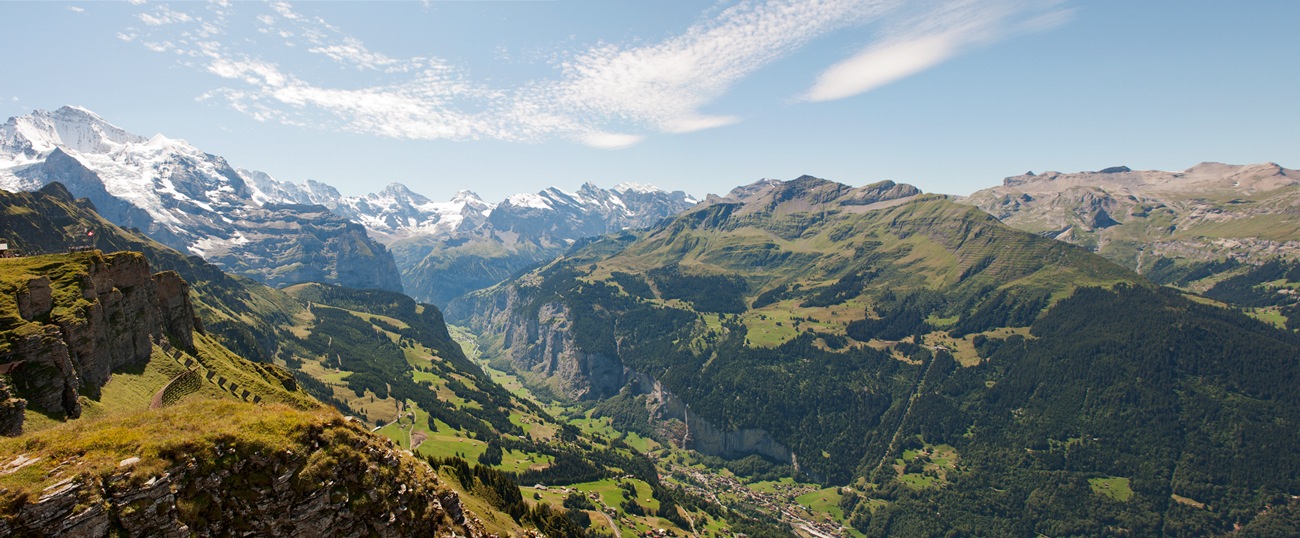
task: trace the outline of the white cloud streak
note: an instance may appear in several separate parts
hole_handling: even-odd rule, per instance
[[[724,94],[740,80],[773,61],[791,53],[812,39],[834,30],[875,18],[895,7],[896,3],[885,0],[831,0],[822,2],[776,1],[759,4],[740,4],[724,10],[713,19],[694,25],[681,35],[653,45],[626,49],[611,45],[589,50],[560,65],[565,78],[553,87],[555,100],[565,107],[651,126],[663,132],[682,133],[730,125],[740,120],[736,117],[706,115],[698,111]]]
[[[999,2],[959,0],[950,2],[896,26],[894,33],[827,69],[819,76],[805,96],[809,101],[830,101],[861,94],[933,67],[972,47],[991,43],[1020,33],[1050,29],[1068,21],[1072,11],[1056,8],[1054,3],[1036,3],[1012,0]],[[1028,13],[1029,17],[1023,20],[1016,19]]]
[[[172,10],[166,6],[160,6],[151,13],[141,13],[136,17],[142,22],[149,26],[160,26],[190,22],[194,19],[187,13]]]
[[[954,56],[970,46],[991,42],[1019,30],[1006,20],[1052,0],[969,0],[934,2],[918,8],[904,0],[771,0],[764,2],[742,2],[720,10],[661,42],[635,46],[605,43],[560,55],[551,65],[557,75],[499,89],[474,81],[465,71],[437,58],[396,58],[375,51],[327,21],[299,13],[286,2],[258,6],[265,11],[248,19],[258,32],[289,49],[316,55],[350,71],[374,74],[353,78],[374,80],[369,86],[344,88],[311,81],[306,73],[293,73],[264,58],[265,52],[240,41],[218,39],[233,24],[230,4],[208,4],[208,13],[184,13],[153,5],[137,17],[146,26],[143,44],[153,50],[177,52],[185,63],[233,84],[201,95],[200,100],[219,100],[257,120],[406,139],[496,140],[530,142],[561,138],[597,148],[622,148],[641,142],[648,133],[686,133],[736,124],[742,118],[704,112],[748,76],[816,40],[837,31],[882,24],[887,30],[860,53],[825,70],[803,98],[817,102],[855,95],[928,68]],[[117,36],[125,41],[136,41],[138,29],[130,28]],[[1060,23],[1041,15],[1037,24],[1045,27]],[[147,39],[157,33],[169,33],[166,39]]]

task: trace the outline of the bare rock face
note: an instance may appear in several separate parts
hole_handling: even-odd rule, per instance
[[[188,286],[174,271],[152,275],[145,257],[138,253],[119,253],[108,255],[89,253],[69,259],[68,264],[84,263],[84,269],[72,285],[79,289],[79,296],[62,299],[72,304],[57,304],[48,275],[35,278],[14,293],[20,316],[30,323],[0,334],[8,345],[8,352],[0,355],[0,366],[12,364],[10,376],[16,389],[33,408],[74,418],[80,417],[79,392],[95,398],[114,370],[149,360],[154,343],[167,336],[186,348],[193,348],[193,331],[198,328],[188,294]]]
[[[775,461],[793,462],[792,453],[783,445],[775,440],[766,430],[747,428],[729,432],[721,430],[705,420],[688,411],[686,423],[687,427],[687,440],[686,447],[702,453],[730,458],[740,457],[752,454],[761,454]]]
[[[4,378],[0,376],[0,436],[16,436],[22,433],[24,414],[27,402],[23,399],[14,397],[11,387],[5,382]]]
[[[153,275],[152,278],[156,291],[157,304],[164,329],[170,335],[183,347],[187,349],[193,348],[193,334],[196,330],[202,334],[202,325],[195,313],[189,294],[189,286],[176,271],[165,271]]]
[[[653,419],[662,423],[672,420],[680,421],[685,429],[677,436],[669,435],[681,446],[705,454],[733,458],[754,454],[760,454],[771,460],[795,464],[795,458],[789,448],[779,442],[765,430],[756,428],[744,428],[734,431],[725,431],[693,412],[682,400],[672,393],[660,382],[645,374],[629,374],[630,386],[635,394],[647,394],[646,405],[647,411]]]
[[[20,316],[29,321],[48,316],[53,306],[51,283],[48,277],[43,276],[29,281],[26,286],[26,290],[17,294],[16,299]]]
[[[537,374],[566,397],[576,399],[598,399],[616,395],[627,379],[627,373],[621,360],[615,355],[589,352],[579,348],[574,341],[568,308],[560,303],[546,303],[537,308],[535,317],[518,313],[529,309],[520,307],[522,299],[518,291],[512,287],[498,293],[464,298],[448,307],[447,316],[458,316],[477,327],[503,326],[503,350],[509,357],[517,370]]]
[[[11,352],[1,360],[8,362],[21,362],[10,375],[16,390],[25,397],[30,407],[56,413],[61,413],[70,418],[80,417],[81,407],[77,397],[77,388],[81,385],[79,377],[62,334],[57,326],[32,324],[25,327],[25,334],[12,343]],[[21,425],[16,434],[21,433]]]

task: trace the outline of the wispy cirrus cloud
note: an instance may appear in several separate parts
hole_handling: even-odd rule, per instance
[[[703,115],[699,110],[724,94],[741,79],[796,50],[809,41],[834,30],[871,20],[897,7],[897,2],[886,0],[849,0],[820,2],[780,1],[738,4],[720,12],[716,17],[693,25],[682,34],[648,46],[626,48],[611,44],[587,50],[560,64],[564,77],[549,88],[553,95],[546,95],[565,107],[648,125],[662,132],[683,133],[733,124],[739,117]]]
[[[435,57],[394,57],[368,48],[366,44],[321,18],[304,15],[285,2],[257,6],[261,13],[237,18],[235,9],[251,9],[249,4],[216,3],[187,13],[149,4],[137,17],[146,27],[126,29],[118,38],[141,43],[152,50],[174,52],[188,65],[226,80],[229,84],[203,94],[202,99],[225,101],[229,106],[258,120],[406,139],[494,140],[533,142],[559,138],[601,148],[629,147],[652,133],[686,133],[735,124],[742,118],[702,112],[722,100],[742,79],[834,32],[873,26],[877,36],[864,51],[825,70],[803,98],[817,102],[854,95],[938,64],[969,47],[994,41],[1020,30],[1010,20],[1033,10],[1052,12],[1052,0],[945,0],[920,5],[901,0],[771,0],[764,2],[740,2],[712,13],[678,34],[650,44],[607,43],[558,53],[550,65],[555,75],[499,88],[473,79],[464,68]],[[288,69],[266,57],[265,50],[225,36],[233,26],[248,24],[281,49],[314,55],[356,73],[365,83],[347,87]]]
[[[820,74],[805,96],[809,101],[830,101],[861,94],[935,66],[972,47],[991,43],[1021,33],[1046,30],[1066,22],[1073,12],[1059,8],[1053,3],[1014,1],[997,2],[966,0],[946,4],[896,25],[891,33],[847,59],[833,65]]]

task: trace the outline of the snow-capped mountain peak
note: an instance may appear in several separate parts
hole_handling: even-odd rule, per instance
[[[362,226],[316,207],[266,207],[268,203],[287,201],[310,204],[337,191],[323,184],[288,185],[260,172],[236,171],[221,157],[205,153],[185,141],[158,134],[148,138],[124,131],[84,108],[70,106],[11,118],[0,127],[0,187],[9,190],[34,190],[58,181],[76,196],[90,198],[100,214],[120,226],[138,228],[167,246],[202,256],[229,269],[277,285],[313,280],[363,287],[400,290],[400,277],[389,253],[362,232]],[[285,247],[305,241],[319,246],[305,250]]]
[[[39,110],[28,115],[10,118],[6,123],[0,126],[0,157],[11,164],[20,164],[33,161],[57,148],[83,153],[109,153],[131,144],[146,144],[149,140],[144,137],[129,133],[111,124],[92,112],[80,107],[66,106],[52,112]]]
[[[477,204],[482,204],[487,205],[479,195],[471,190],[464,189],[457,192],[450,201],[454,203]]]
[[[93,193],[92,200],[105,212],[122,203],[120,219],[139,221],[139,227],[158,226],[156,232],[166,243],[196,253],[196,241],[210,232],[193,225],[191,216],[225,207],[241,206],[249,194],[246,184],[222,158],[204,153],[185,141],[160,135],[146,137],[130,133],[108,122],[94,113],[81,107],[66,106],[51,112],[38,110],[24,116],[10,118],[0,129],[0,188],[12,190],[32,190],[53,181],[62,181],[74,192]]]
[[[525,193],[520,193],[508,196],[503,205],[507,204],[514,207],[540,209],[553,209],[551,199],[543,194]]]
[[[411,191],[408,187],[400,183],[391,183],[376,195],[370,195],[376,198],[384,198],[391,199],[393,202],[412,205],[421,205],[429,203],[431,201],[424,196]]]
[[[611,191],[622,194],[631,191],[646,194],[652,194],[654,193],[667,192],[658,187],[634,182],[623,182],[616,185],[610,189]]]

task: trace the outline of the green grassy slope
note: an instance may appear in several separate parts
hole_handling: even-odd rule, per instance
[[[358,418],[368,428],[383,423],[379,433],[419,456],[429,458],[463,458],[474,464],[486,452],[484,467],[498,469],[522,480],[560,484],[635,474],[645,483],[657,480],[653,465],[631,448],[561,425],[531,401],[514,397],[467,359],[449,333],[438,310],[396,293],[306,284],[279,291],[226,275],[198,259],[186,257],[103,221],[87,206],[54,190],[44,193],[2,193],[0,234],[27,252],[67,249],[87,227],[95,229],[98,248],[139,248],[156,269],[174,268],[193,281],[192,297],[207,332],[195,335],[194,350],[155,347],[149,361],[117,371],[97,398],[82,397],[83,419],[65,422],[28,409],[27,432],[13,450],[40,451],[55,447],[47,458],[86,448],[69,440],[45,441],[68,431],[90,439],[113,434],[121,421],[169,420],[176,424],[145,428],[146,435],[163,437],[164,444],[184,439],[203,421],[217,422],[214,434],[243,440],[245,426],[255,429],[247,440],[255,445],[267,426],[241,423],[243,416],[275,414],[285,405],[335,420],[307,392]],[[81,296],[75,288],[80,265],[104,254],[94,251],[3,260],[0,283],[21,284],[32,276],[49,275],[53,282],[57,313],[74,307]],[[546,527],[549,516],[564,517],[560,501],[546,518],[506,512],[499,495],[489,494],[472,481],[466,485],[452,479],[448,484],[465,494],[466,505],[481,512],[490,531],[519,534],[525,526]],[[171,450],[132,436],[85,453],[86,458],[113,463],[136,453],[152,468],[176,463],[166,457],[151,459],[145,455]],[[0,320],[6,327],[26,324],[16,315],[13,293],[0,295]],[[211,400],[255,402],[261,406],[212,408]],[[628,516],[646,528],[654,514]],[[287,413],[284,422],[300,422],[303,416]],[[656,496],[676,495],[656,485]],[[198,446],[211,439],[200,435],[191,441]],[[244,352],[261,360],[253,363],[241,357]],[[220,413],[232,414],[226,423]]]
[[[293,367],[311,376],[308,386],[339,407],[352,410],[366,422],[378,425],[377,432],[416,454],[437,461],[453,458],[504,472],[520,486],[543,484],[588,495],[598,483],[630,476],[644,486],[654,508],[660,506],[660,499],[673,499],[666,511],[685,504],[685,514],[704,514],[706,503],[660,484],[654,464],[633,447],[593,430],[582,431],[537,405],[526,390],[514,394],[500,385],[495,378],[465,355],[459,343],[453,340],[435,307],[418,304],[404,295],[374,290],[358,290],[315,284],[304,284],[285,289],[288,294],[311,305],[292,330],[298,335],[305,352]],[[671,528],[681,533],[686,530],[681,517],[657,522],[657,510],[631,514],[614,503],[615,514],[629,521],[619,529],[633,533],[638,528]],[[516,532],[520,524],[531,520],[512,517],[507,507],[486,503],[484,519],[503,532]],[[562,510],[567,495],[548,496],[540,503]],[[732,515],[731,520],[745,521],[744,516]],[[535,491],[525,486],[523,492],[530,496]],[[604,516],[596,515],[595,522],[605,521]],[[533,507],[539,500],[528,498]]]
[[[1297,403],[1282,381],[1296,378],[1300,348],[1294,337],[1230,311],[1189,301],[1080,248],[1009,228],[983,212],[930,195],[889,207],[810,205],[808,210],[764,211],[738,203],[720,203],[690,211],[652,231],[597,240],[536,271],[450,307],[453,318],[489,335],[507,330],[494,319],[473,316],[477,307],[504,304],[499,294],[517,293],[511,323],[521,323],[549,303],[566,306],[570,337],[580,351],[614,356],[632,370],[655,377],[699,415],[724,430],[763,429],[793,451],[804,476],[866,492],[841,504],[843,516],[867,535],[989,530],[994,534],[1097,534],[1108,528],[1190,535],[1225,532],[1286,495],[1300,493],[1300,458],[1296,449],[1243,442],[1225,450],[1225,431],[1239,430],[1244,439],[1267,439],[1296,424]],[[1270,478],[1244,471],[1224,485],[1225,476],[1206,463],[1220,457],[1266,458],[1280,473]],[[1091,493],[1089,478],[1129,478],[1135,494],[1125,505]],[[952,468],[925,460],[910,469],[906,450],[941,445],[952,447],[957,463]],[[1214,498],[1202,503],[1231,510],[1193,514],[1169,499],[1192,489]],[[934,505],[951,518],[932,518]],[[1244,419],[1275,416],[1280,423]]]

